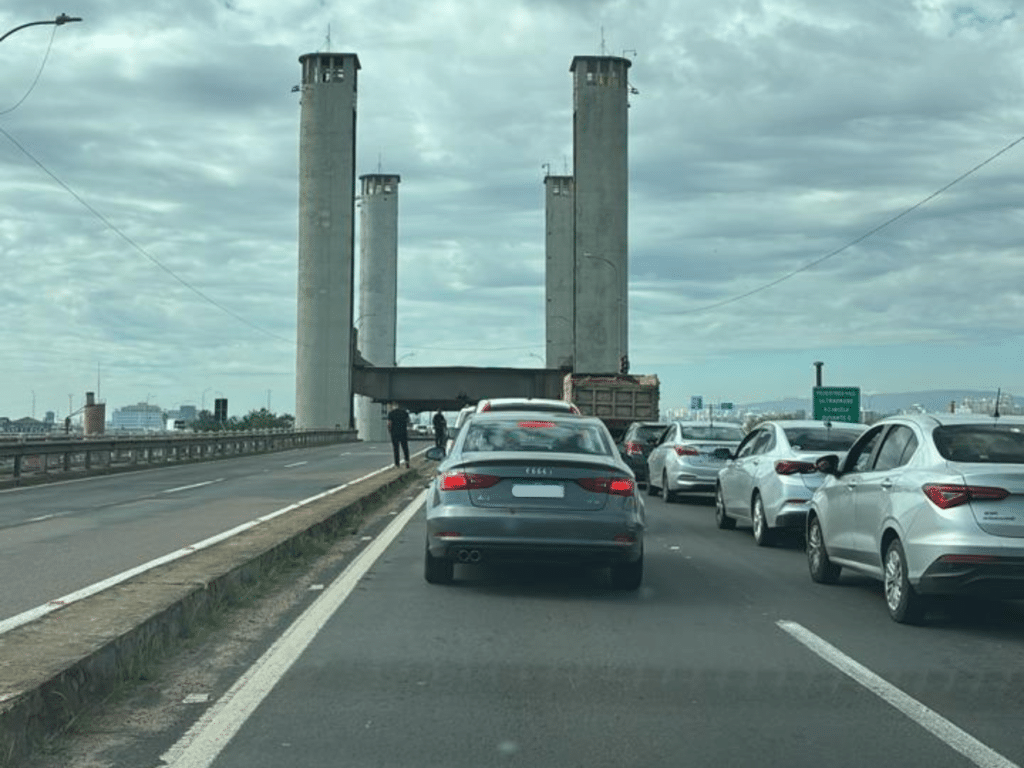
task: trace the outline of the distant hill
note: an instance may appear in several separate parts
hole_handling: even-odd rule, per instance
[[[997,392],[989,390],[930,390],[902,393],[879,393],[861,397],[861,407],[883,414],[893,413],[919,405],[927,411],[948,411],[950,402],[954,401],[959,404],[966,398],[973,399],[994,398]],[[812,404],[809,396],[805,398],[790,397],[777,400],[742,404],[738,405],[738,409],[757,412],[792,412],[804,410],[810,418]],[[1022,398],[1015,397],[1013,402],[1019,406]]]

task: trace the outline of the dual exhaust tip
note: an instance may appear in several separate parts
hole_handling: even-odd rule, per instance
[[[462,563],[475,563],[479,562],[481,558],[481,553],[477,550],[461,549],[457,551],[456,556],[457,560]]]

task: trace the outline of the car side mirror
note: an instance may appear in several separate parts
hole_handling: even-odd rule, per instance
[[[835,453],[818,458],[814,463],[817,470],[823,474],[839,477],[839,457]]]
[[[716,458],[724,460],[730,460],[734,458],[732,452],[727,448],[717,448],[713,451],[712,455]]]
[[[437,461],[443,460],[446,456],[445,450],[443,448],[434,446],[436,447],[431,448],[426,451],[425,456],[428,460]]]

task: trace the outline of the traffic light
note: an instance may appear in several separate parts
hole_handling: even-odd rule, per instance
[[[221,423],[225,423],[227,419],[227,414],[228,402],[227,398],[216,398],[214,402],[214,421]]]
[[[629,360],[627,355],[623,355],[620,357],[619,372],[621,374],[629,374]]]

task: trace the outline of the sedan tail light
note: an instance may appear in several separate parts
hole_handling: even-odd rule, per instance
[[[808,474],[818,471],[813,463],[809,462],[790,460],[780,460],[775,462],[775,470],[778,475]]]
[[[674,449],[677,455],[682,456],[695,456],[699,455],[699,451],[697,449],[690,446],[675,446]]]
[[[480,489],[492,487],[502,480],[500,477],[480,474],[464,473],[460,471],[447,472],[441,479],[440,488],[443,491],[454,491]]]
[[[635,489],[633,480],[625,478],[619,478],[600,477],[596,478],[582,478],[575,481],[586,490],[597,493],[605,493],[610,495],[629,496],[633,495]]]
[[[950,484],[925,484],[922,489],[926,496],[937,506],[943,509],[947,509],[962,505],[974,500],[999,500],[1004,499],[1010,495],[1008,490],[994,487],[960,485]]]
[[[643,451],[642,446],[639,442],[633,441],[627,441],[625,444],[625,451],[627,455],[636,456],[643,456]]]

